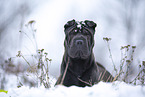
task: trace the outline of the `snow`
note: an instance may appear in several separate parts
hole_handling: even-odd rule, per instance
[[[115,81],[117,82],[110,83],[100,82],[92,87],[85,87],[85,88],[73,86],[69,87],[64,87],[66,86],[59,85],[55,87],[51,87],[50,89],[46,89],[43,87],[35,88],[31,88],[24,86],[20,88],[12,88],[8,90],[8,94],[2,93],[0,93],[0,97],[33,97],[145,97],[145,87],[140,85],[136,86],[128,84],[127,84],[123,82]]]
[[[120,15],[125,14],[120,3],[116,0],[106,1],[108,0],[55,0],[53,1],[49,0],[44,4],[40,6],[42,7],[36,8],[36,9],[34,13],[27,19],[27,22],[31,20],[35,20],[36,22],[36,26],[37,32],[36,34],[39,48],[44,48],[48,53],[48,57],[52,59],[52,65],[50,66],[50,70],[51,74],[55,74],[55,78],[58,75],[59,69],[61,62],[63,54],[63,46],[64,36],[63,25],[69,20],[74,19],[79,20],[83,20],[87,19],[92,20],[98,24],[98,25],[95,36],[95,42],[96,44],[94,48],[94,53],[97,60],[95,61],[98,61],[104,64],[109,64],[107,68],[108,70],[113,71],[111,70],[113,66],[110,65],[110,60],[108,60],[109,54],[106,45],[103,40],[103,37],[110,37],[114,40],[111,43],[112,54],[115,56],[118,56],[118,52],[120,52],[120,46],[126,45],[126,41],[125,36],[126,28],[124,27],[124,23]],[[121,82],[118,81],[113,83],[107,83],[101,82],[97,84],[92,87],[87,87],[83,88],[74,86],[70,87],[61,86],[53,87],[49,89],[45,89],[44,87],[35,88],[31,88],[27,86],[22,86],[21,88],[17,88],[17,77],[12,76],[8,79],[6,80],[10,83],[6,86],[6,90],[8,90],[8,94],[2,93],[0,91],[0,97],[56,97],[79,97],[77,96],[86,97],[145,97],[145,86],[135,86]],[[25,40],[24,50],[20,51],[24,52],[25,55],[30,54],[29,51],[33,50],[30,45],[31,42]],[[120,57],[114,57],[115,63],[119,64]],[[142,15],[139,16],[144,16],[142,10],[139,11]],[[113,20],[114,22],[115,23],[110,24]],[[12,34],[16,37],[18,35]],[[137,28],[140,29],[141,25]],[[14,56],[16,55],[13,50]],[[141,5],[140,8],[141,9],[143,9]],[[26,47],[29,47],[28,51]],[[142,56],[143,55],[138,54],[138,55]],[[133,42],[138,42],[137,41],[137,40]],[[132,45],[136,45],[136,43],[135,44]],[[58,71],[57,73],[55,72]]]

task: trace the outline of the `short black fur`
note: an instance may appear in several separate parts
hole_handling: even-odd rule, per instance
[[[61,66],[61,73],[56,83],[56,85],[60,84],[61,83],[66,86],[71,86],[73,85],[83,87],[87,86],[91,86],[97,83],[102,80],[103,81],[107,82],[111,82],[113,80],[113,76],[101,65],[100,64],[95,62],[95,60],[93,52],[94,41],[95,27],[98,25],[92,21],[87,20],[79,22],[74,21],[76,20],[71,20],[66,23],[64,27],[65,35],[66,37],[64,43],[65,48],[65,52],[63,58],[63,60]],[[66,65],[68,65],[67,71],[64,79],[62,83],[62,78],[64,74],[65,68],[66,70]]]

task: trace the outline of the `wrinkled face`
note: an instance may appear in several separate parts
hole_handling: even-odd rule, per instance
[[[65,27],[65,34],[66,36],[64,46],[65,44],[65,49],[67,53],[71,58],[76,59],[85,59],[89,57],[91,55],[93,46],[94,46],[94,36],[96,24],[92,21],[85,20],[84,22],[80,21],[82,22],[77,22],[74,20],[70,21],[69,21],[65,24],[64,29]]]

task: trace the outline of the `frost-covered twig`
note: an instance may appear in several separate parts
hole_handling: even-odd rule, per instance
[[[111,38],[106,38],[108,37],[102,39],[107,42],[107,46],[109,51],[111,60],[114,67],[114,69],[117,75],[117,70],[112,56],[111,49],[109,44],[109,40],[110,42]]]

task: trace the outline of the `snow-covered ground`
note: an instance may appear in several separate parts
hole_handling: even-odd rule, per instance
[[[31,20],[36,20],[36,25],[37,33],[36,33],[38,45],[39,49],[44,48],[48,53],[48,57],[52,59],[52,64],[50,68],[50,73],[57,78],[59,69],[61,62],[63,54],[63,44],[64,36],[63,25],[69,20],[74,19],[79,20],[83,20],[87,19],[92,20],[98,24],[96,31],[94,52],[96,61],[100,62],[103,64],[109,64],[105,66],[110,72],[113,67],[111,61],[107,59],[109,58],[109,53],[106,45],[103,40],[103,37],[108,37],[112,38],[111,47],[112,53],[115,59],[114,59],[116,64],[119,64],[120,60],[119,54],[120,52],[120,46],[128,45],[126,38],[126,26],[124,26],[124,20],[123,16],[127,13],[123,7],[124,3],[120,3],[123,1],[117,0],[62,0],[49,0],[39,8],[37,8],[27,20],[27,22]],[[68,87],[61,86],[53,87],[49,89],[45,89],[44,87],[34,88],[30,88],[27,86],[23,86],[20,88],[16,88],[17,84],[17,78],[11,77],[7,78],[10,79],[10,83],[5,86],[8,93],[6,94],[0,91],[0,97],[79,97],[77,96],[84,97],[145,97],[145,87],[139,86],[135,86],[127,84],[123,82],[106,83],[102,82],[97,84],[92,87],[88,87],[82,88],[74,86],[68,88]],[[133,34],[136,40],[133,39],[131,42],[131,45],[137,45],[137,40],[141,40],[136,38],[139,35],[144,35],[140,34],[143,27],[143,22],[138,22],[135,26],[140,30],[135,30],[137,33]],[[31,50],[35,51],[30,47],[31,43],[29,39],[24,39],[24,46],[21,47],[25,50],[21,50],[25,55],[29,55]],[[135,11],[139,16],[141,21],[144,15],[141,9],[144,9],[144,3],[139,3],[143,6],[139,6],[139,11]],[[13,53],[12,57],[18,54],[11,50],[9,51]],[[136,59],[144,60],[145,58],[139,58],[136,57],[133,59],[138,60]],[[9,36],[19,36],[13,33]],[[12,44],[11,40],[9,38],[4,38],[10,40],[10,44]],[[142,52],[139,56],[145,56]],[[16,42],[12,46],[15,47]],[[14,40],[17,37],[13,37]],[[18,32],[17,30],[13,32]],[[142,49],[143,50],[143,46]]]
[[[112,83],[107,83],[101,82],[97,84],[92,87],[87,87],[83,88],[74,86],[70,87],[61,86],[61,85],[54,87],[53,87],[49,89],[45,89],[44,87],[36,88],[31,88],[23,86],[24,87],[18,88],[13,88],[9,89],[7,94],[3,93],[0,93],[0,97],[145,97],[145,87],[141,86],[135,86],[121,82],[117,81]]]

